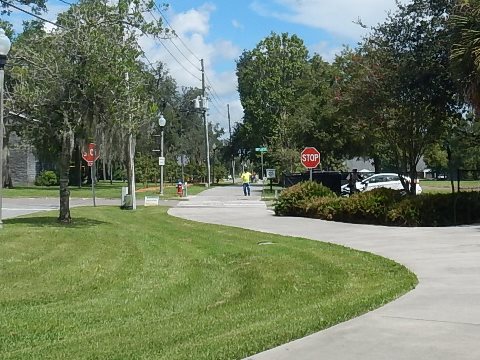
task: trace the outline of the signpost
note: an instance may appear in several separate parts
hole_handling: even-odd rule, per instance
[[[256,150],[254,151],[262,153],[261,154],[261,178],[263,181],[264,172],[263,168],[264,166],[263,159],[263,155],[266,151],[267,153],[267,147],[258,147],[254,149]]]
[[[270,189],[271,193],[273,191],[273,187],[272,183],[274,178],[276,178],[276,173],[275,169],[266,169],[266,178],[270,180]]]
[[[303,166],[310,170],[310,181],[314,180],[313,179],[313,168],[316,168],[320,163],[320,153],[316,148],[312,147],[306,147],[301,153],[301,162]]]
[[[95,144],[93,143],[89,143],[88,146],[88,151],[86,152],[82,152],[82,157],[87,163],[87,164],[91,169],[92,192],[93,196],[93,203],[94,207],[96,206],[95,195],[95,163],[98,159],[100,156],[99,152],[98,152]]]

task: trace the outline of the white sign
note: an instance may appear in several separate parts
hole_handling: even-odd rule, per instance
[[[161,157],[157,158],[159,159],[159,165],[161,166],[165,165],[165,157]]]
[[[145,196],[145,200],[144,205],[145,207],[150,206],[158,206],[159,204],[159,197],[157,196]]]
[[[275,169],[266,169],[266,178],[268,179],[272,179],[276,178],[276,174]]]

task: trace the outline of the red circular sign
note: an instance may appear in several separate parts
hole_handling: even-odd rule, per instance
[[[316,148],[312,147],[306,147],[301,153],[301,161],[302,165],[309,169],[314,168],[315,168],[319,165],[320,161],[320,153]]]

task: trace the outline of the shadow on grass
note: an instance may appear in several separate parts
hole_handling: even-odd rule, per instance
[[[29,217],[21,218],[23,217],[8,219],[4,220],[4,224],[13,225],[23,225],[33,227],[75,228],[85,228],[97,226],[104,224],[107,224],[107,222],[97,220],[88,218],[77,217],[73,218],[71,223],[62,223],[57,221],[57,218],[53,217],[48,217],[45,216],[41,217]]]

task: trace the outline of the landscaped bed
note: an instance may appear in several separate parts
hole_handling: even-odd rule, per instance
[[[276,215],[287,216],[299,216],[344,222],[381,225],[414,226],[445,226],[469,224],[480,222],[480,192],[459,192],[451,194],[439,193],[416,195],[410,195],[402,191],[385,188],[378,188],[368,191],[357,193],[347,198],[338,196],[325,186],[314,182],[302,182],[284,190],[274,205]]]
[[[2,359],[196,359],[239,359],[334,325],[385,304],[413,288],[417,282],[416,277],[401,265],[375,255],[321,242],[254,232],[240,229],[196,223],[168,216],[165,208],[140,208],[135,211],[124,211],[111,207],[73,208],[73,224],[65,226],[56,223],[57,212],[7,220],[0,234],[0,354]]]

